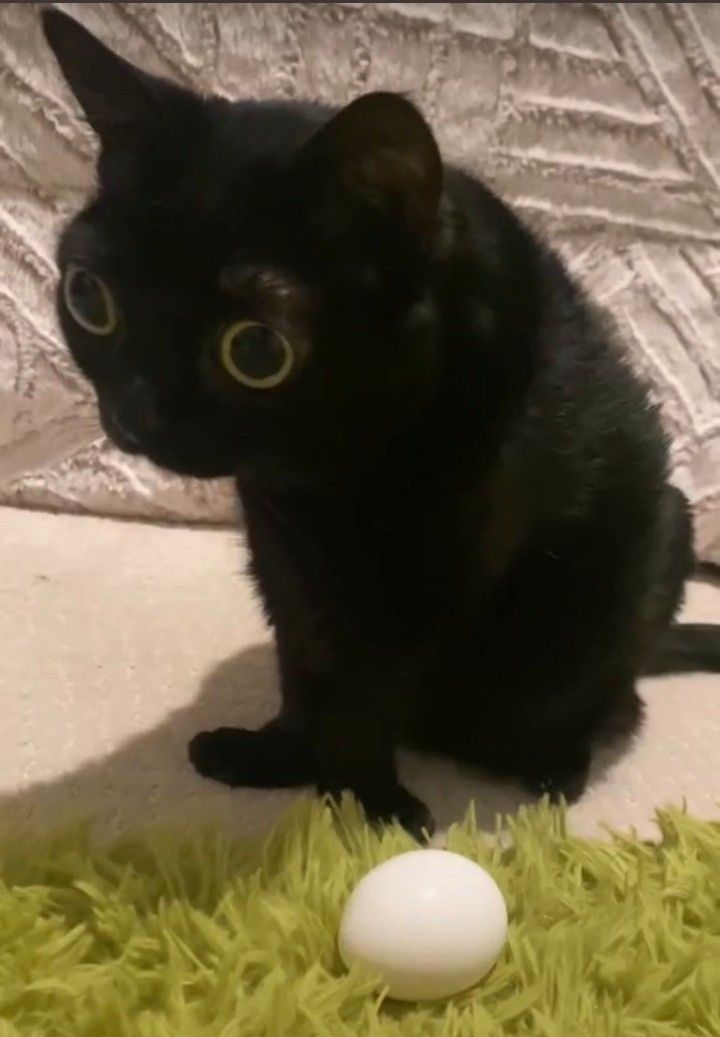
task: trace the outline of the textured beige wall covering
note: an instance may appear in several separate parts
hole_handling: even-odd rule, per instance
[[[432,119],[447,155],[479,171],[555,242],[573,268],[617,317],[636,363],[655,384],[673,440],[675,474],[695,502],[701,551],[720,562],[720,4],[142,4],[63,4],[130,59],[204,90],[214,89],[231,96],[311,96],[340,102],[370,88],[387,87],[411,92]],[[40,37],[35,4],[2,4],[0,19],[0,500],[160,518],[224,520],[232,514],[228,488],[179,481],[113,452],[99,438],[90,395],[60,347],[50,299],[53,281],[52,244],[58,221],[75,207],[90,183],[93,143]]]

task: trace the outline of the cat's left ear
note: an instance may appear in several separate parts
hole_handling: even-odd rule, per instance
[[[50,7],[42,10],[42,23],[46,38],[58,62],[66,80],[83,109],[87,119],[104,144],[125,144],[132,141],[141,127],[146,127],[161,116],[163,99],[170,93],[177,92],[177,88],[161,79],[140,70],[113,52],[77,21],[58,9]]]
[[[337,113],[305,146],[299,163],[306,174],[304,182],[318,203],[318,214],[324,228],[334,237],[350,226],[372,219],[422,237],[430,233],[436,221],[443,183],[442,159],[432,132],[418,109],[402,96],[378,91],[361,97]]]

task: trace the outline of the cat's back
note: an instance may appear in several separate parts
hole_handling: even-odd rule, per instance
[[[601,308],[569,271],[565,262],[552,247],[536,239],[540,305],[536,349],[536,373],[529,399],[529,409],[538,415],[546,433],[555,433],[566,450],[601,454],[605,464],[626,468],[638,465],[638,476],[645,470],[650,478],[665,475],[667,444],[657,409],[651,398],[649,385],[633,366],[631,351],[612,312]]]

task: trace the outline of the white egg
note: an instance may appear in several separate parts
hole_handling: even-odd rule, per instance
[[[398,855],[374,868],[362,878],[345,905],[339,932],[339,951],[346,965],[361,961],[378,972],[392,997],[401,1000],[430,1000],[452,996],[476,984],[493,966],[505,945],[508,923],[506,904],[496,883],[483,868],[461,855],[439,849],[422,849]]]

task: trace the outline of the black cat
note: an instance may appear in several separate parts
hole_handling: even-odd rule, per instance
[[[322,106],[203,98],[133,68],[64,14],[51,9],[42,15],[47,39],[101,144],[96,195],[63,233],[59,251],[59,316],[73,356],[95,387],[104,428],[115,444],[181,474],[236,477],[258,586],[277,639],[284,702],[280,715],[260,731],[225,729],[196,736],[189,756],[200,773],[232,785],[287,786],[315,783],[320,791],[353,790],[373,819],[397,818],[414,833],[432,825],[427,809],[398,780],[394,756],[399,743],[421,746],[523,781],[531,789],[576,798],[585,786],[592,746],[602,737],[634,730],[642,714],[634,683],[640,672],[720,667],[720,631],[707,626],[671,626],[692,562],[690,523],[685,498],[667,484],[667,445],[644,387],[628,368],[610,327],[572,282],[557,259],[487,187],[443,163],[430,128],[408,100],[381,92],[362,97],[336,114]]]

